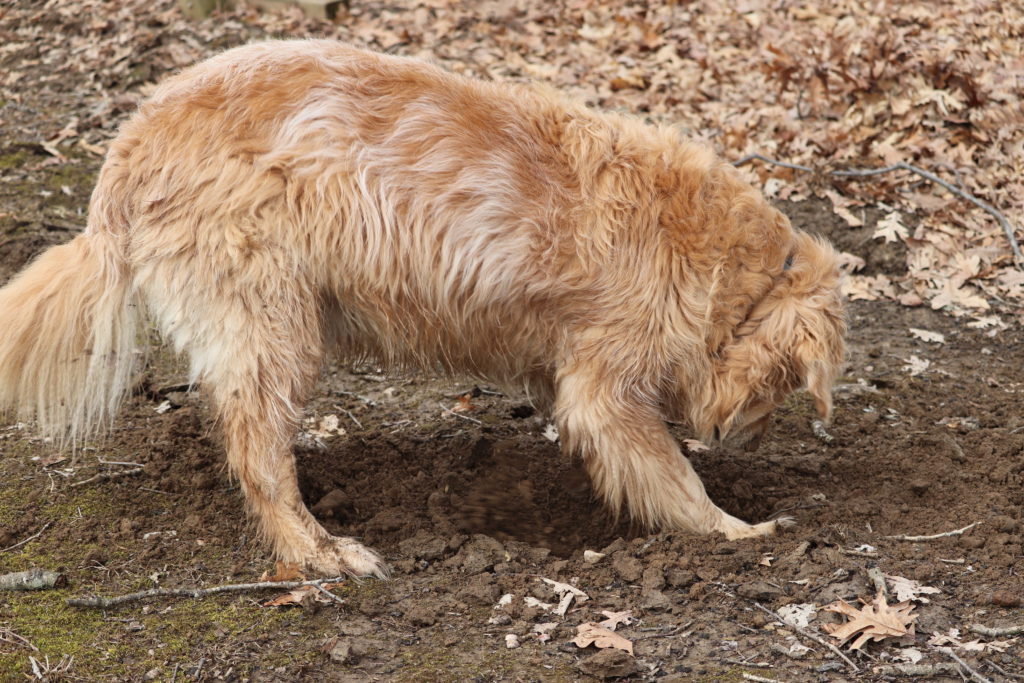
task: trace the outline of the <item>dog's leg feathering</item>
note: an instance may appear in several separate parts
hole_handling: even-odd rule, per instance
[[[560,432],[568,451],[582,455],[596,490],[613,511],[617,511],[625,504],[633,518],[649,527],[667,530],[682,530],[705,534],[721,532],[730,540],[771,534],[790,520],[777,520],[751,525],[723,511],[710,500],[699,477],[667,429],[657,409],[639,396],[616,394],[607,374],[575,370],[559,376],[555,413]]]
[[[240,483],[252,515],[282,561],[303,566],[323,575],[388,576],[385,564],[378,555],[351,538],[331,536],[311,515],[300,496],[291,442],[301,414],[301,406],[315,382],[323,355],[323,342],[319,332],[321,326],[314,298],[306,291],[289,292],[279,281],[268,287],[238,289],[236,305],[224,310],[224,299],[208,303],[206,309],[221,328],[210,348],[192,348],[193,357],[199,359],[199,372],[210,385],[224,431],[229,467]]]

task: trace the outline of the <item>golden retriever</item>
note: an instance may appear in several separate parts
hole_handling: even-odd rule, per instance
[[[382,55],[325,40],[262,42],[228,51],[167,80],[125,125],[112,143],[93,194],[86,231],[67,244],[50,249],[0,291],[0,406],[34,417],[46,432],[74,442],[108,424],[130,387],[141,319],[148,312],[177,351],[188,353],[193,380],[208,388],[224,432],[228,462],[252,513],[280,559],[326,574],[385,575],[382,559],[353,539],[330,536],[306,509],[297,485],[291,440],[327,352],[470,374],[524,390],[554,414],[566,453],[581,455],[605,503],[650,526],[738,538],[773,533],[780,519],[751,526],[715,506],[663,420],[683,419],[704,439],[763,432],[771,412],[791,391],[807,386],[823,419],[831,412],[830,388],[842,358],[844,328],[835,251],[799,230],[704,146],[626,116],[595,112],[544,87],[484,82],[452,74],[419,60]]]

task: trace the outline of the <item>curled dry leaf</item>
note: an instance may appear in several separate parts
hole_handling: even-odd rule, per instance
[[[633,656],[633,645],[631,641],[616,633],[593,622],[588,622],[577,626],[577,636],[571,641],[582,649],[592,644],[599,648],[613,648],[621,650]]]

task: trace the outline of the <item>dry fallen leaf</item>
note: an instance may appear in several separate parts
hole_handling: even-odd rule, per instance
[[[269,607],[274,606],[307,605],[311,602],[324,603],[330,603],[335,602],[331,597],[325,594],[314,585],[303,585],[264,602],[262,606]],[[321,586],[327,590],[341,586],[341,583],[325,583]]]
[[[915,355],[912,355],[906,359],[906,364],[901,368],[912,376],[919,376],[928,370],[931,364],[931,361],[926,359],[922,359]]]
[[[873,239],[884,238],[886,243],[905,241],[908,236],[908,229],[901,223],[899,212],[891,212],[882,219],[878,221],[876,228],[873,234]]]
[[[577,626],[577,636],[571,641],[582,649],[592,644],[599,648],[613,648],[622,650],[633,656],[633,645],[631,641],[610,630],[592,622],[588,622]]]
[[[915,601],[923,603],[929,603],[928,599],[922,596],[928,594],[938,594],[942,591],[933,587],[921,585],[919,582],[899,576],[895,576],[885,575],[892,588],[897,600],[901,602],[908,601]]]
[[[886,638],[896,638],[914,634],[914,622],[919,616],[911,613],[914,607],[909,601],[889,606],[883,594],[879,593],[872,603],[864,605],[859,609],[842,600],[823,608],[846,616],[851,620],[843,624],[828,624],[824,626],[825,630],[842,644],[856,637],[849,649],[859,649],[870,641],[880,641]]]
[[[307,578],[298,565],[291,564],[278,561],[276,563],[274,573],[264,572],[259,579],[260,582],[278,582],[301,581]]]
[[[471,412],[476,410],[476,406],[471,403],[472,395],[471,391],[464,394],[458,397],[458,402],[451,409],[452,412]]]
[[[314,417],[309,418],[305,421],[307,426],[306,432],[317,438],[323,439],[346,434],[345,429],[340,426],[340,418],[336,415],[332,414],[323,416],[319,420]]]
[[[780,618],[788,625],[802,628],[806,628],[815,617],[817,610],[817,606],[812,603],[803,603],[801,604],[795,604],[785,605],[777,609],[776,611]]]
[[[940,333],[917,328],[909,328],[909,330],[913,336],[923,341],[940,344],[945,343],[945,336]]]
[[[607,618],[598,623],[598,625],[613,631],[621,624],[627,626],[632,623],[633,618],[630,610],[620,612],[602,611],[602,614]]]

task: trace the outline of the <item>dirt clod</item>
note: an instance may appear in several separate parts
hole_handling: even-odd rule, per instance
[[[640,670],[635,658],[624,652],[612,649],[606,649],[586,657],[579,662],[577,666],[584,673],[599,678],[625,678],[635,675]]]

